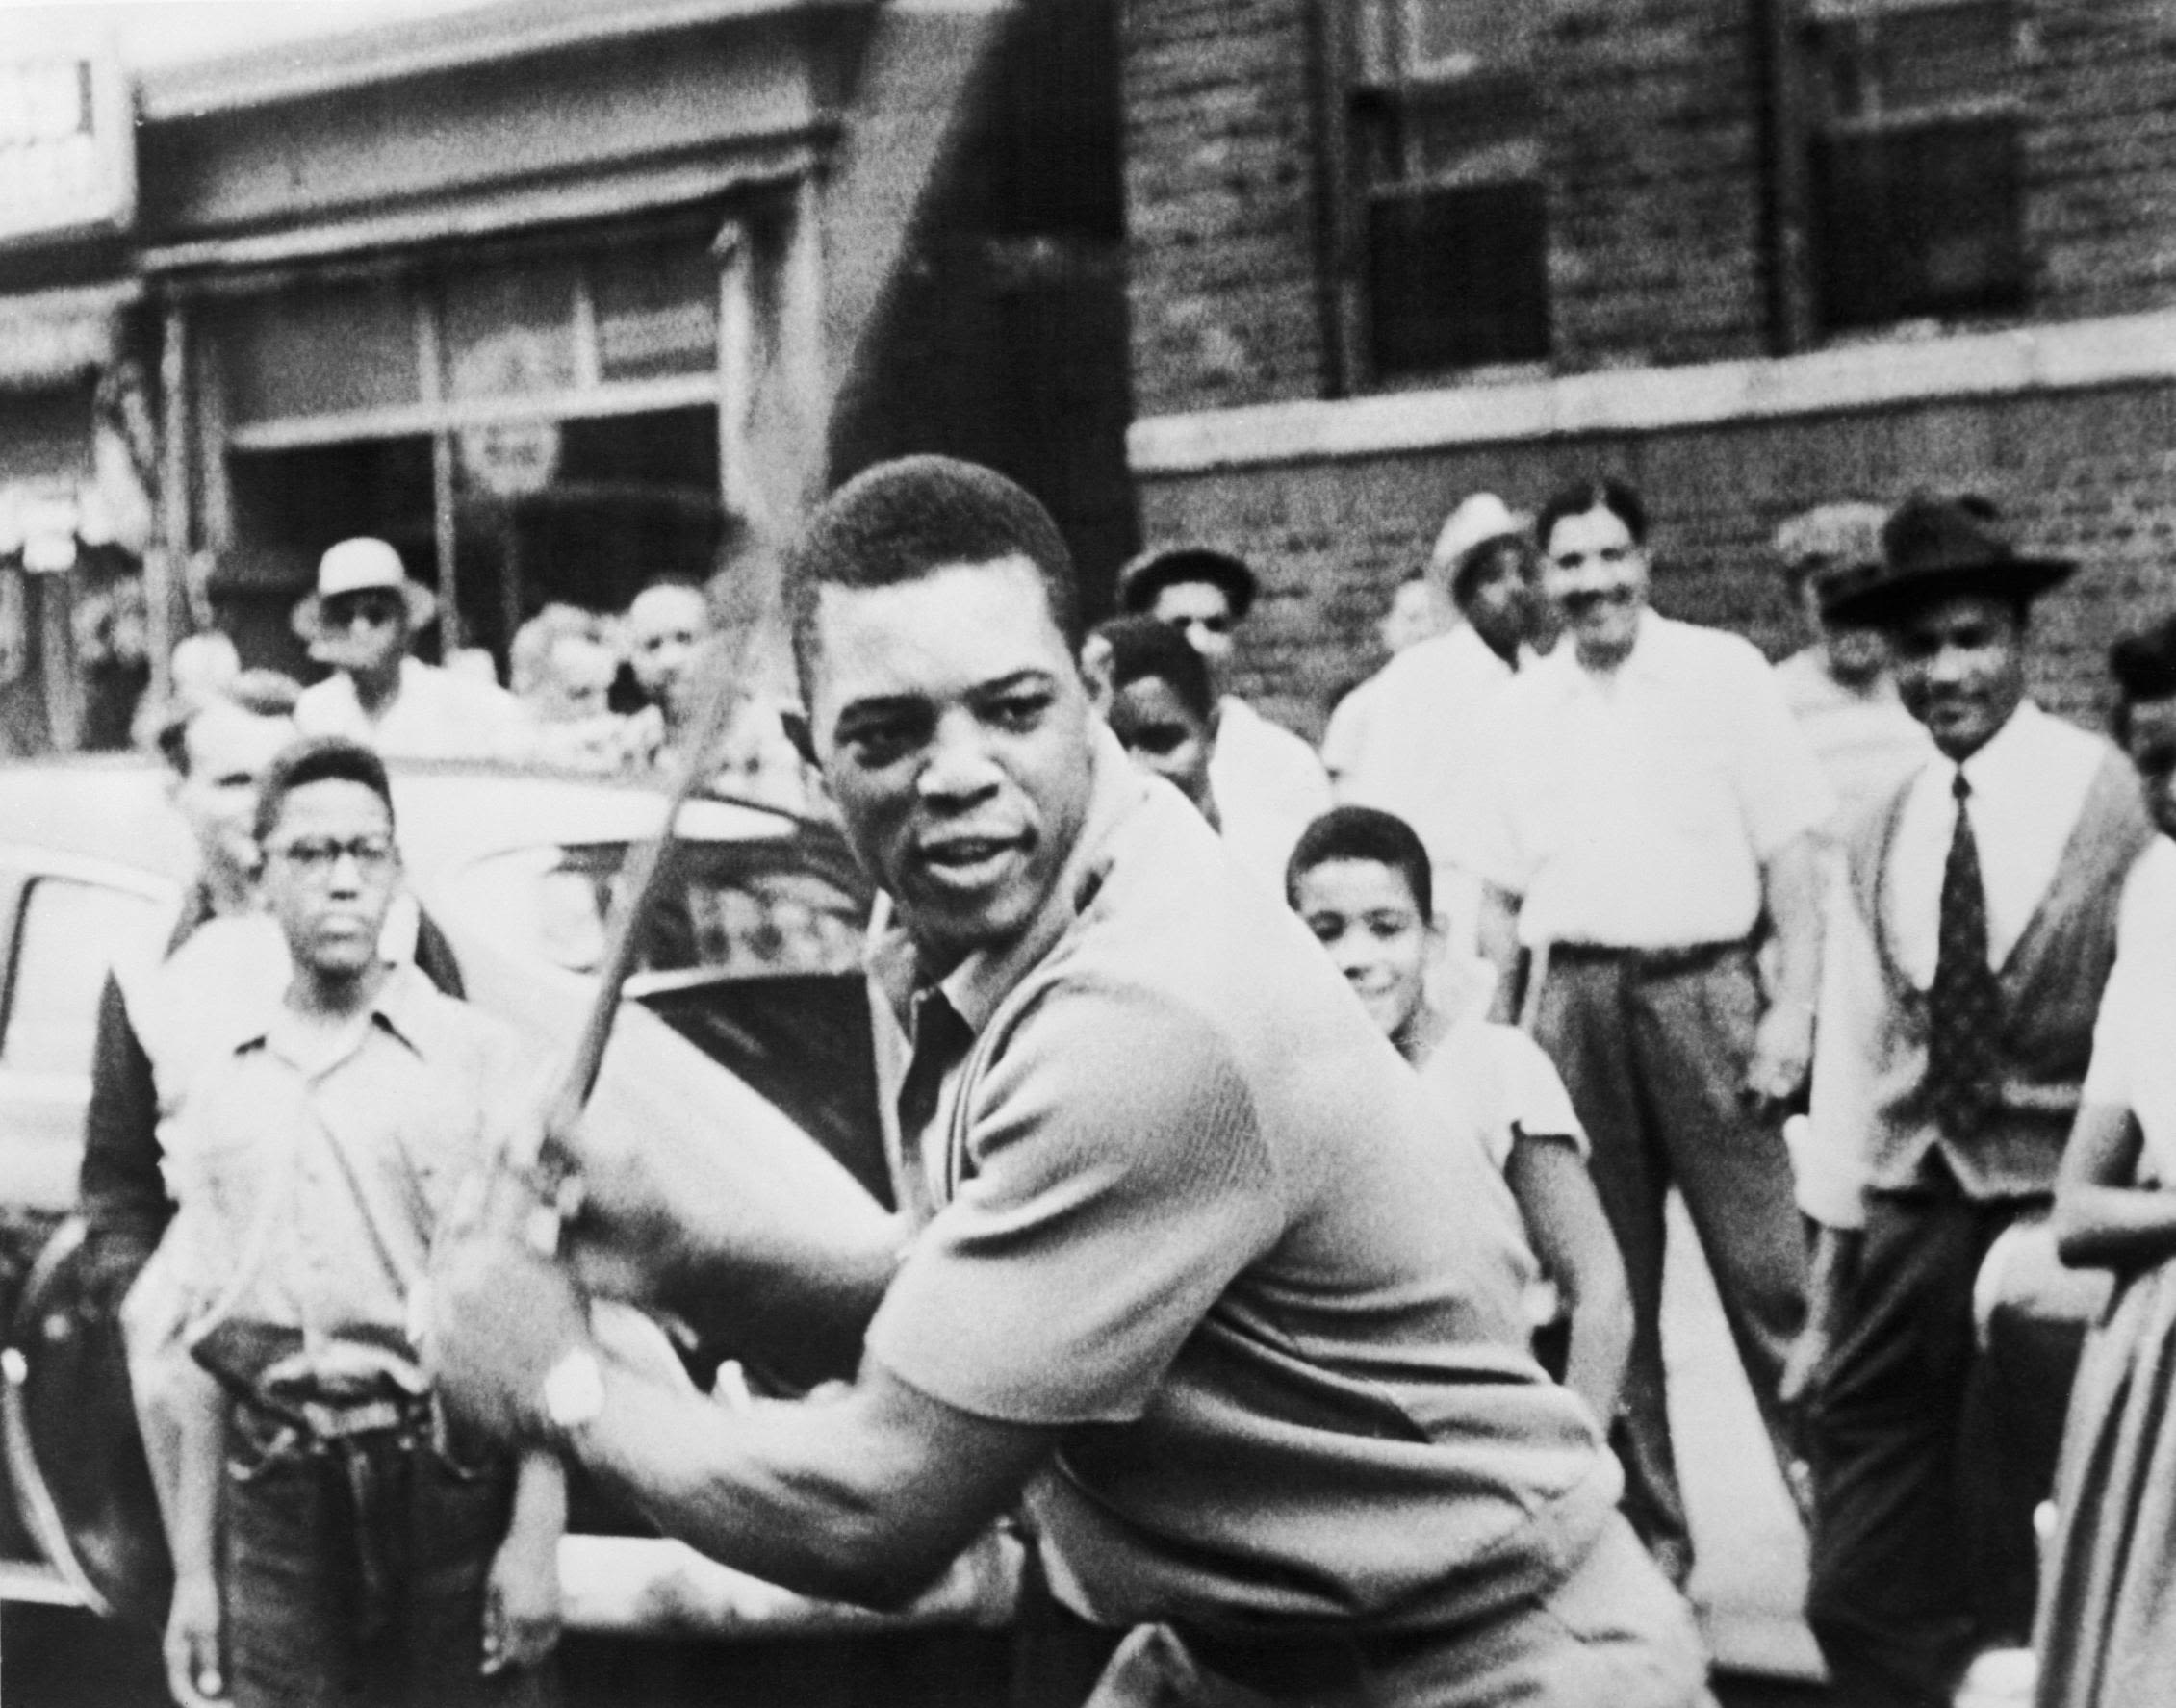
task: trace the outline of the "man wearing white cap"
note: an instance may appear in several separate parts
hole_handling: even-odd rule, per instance
[[[1443,904],[1455,934],[1470,934],[1478,902],[1478,887],[1459,874],[1454,836],[1471,740],[1480,709],[1514,674],[1541,628],[1541,614],[1532,584],[1530,547],[1523,523],[1493,493],[1466,497],[1446,521],[1431,555],[1427,574],[1458,615],[1453,626],[1398,653],[1359,691],[1370,695],[1366,723],[1339,764],[1333,782],[1341,803],[1376,806],[1400,816],[1420,833],[1444,886]]]
[[[296,607],[293,627],[308,643],[312,659],[331,667],[332,675],[301,695],[294,721],[305,735],[342,735],[367,744],[388,758],[442,759],[527,757],[536,743],[532,722],[517,699],[497,685],[424,664],[406,655],[411,637],[436,616],[437,601],[430,591],[408,578],[396,549],[382,540],[361,536],[337,543],[320,558],[315,591]]]

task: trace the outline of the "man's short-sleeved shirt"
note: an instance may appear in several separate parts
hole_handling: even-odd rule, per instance
[[[338,672],[304,691],[295,705],[295,725],[306,735],[341,735],[370,746],[386,758],[427,760],[521,760],[532,755],[536,743],[536,728],[523,703],[500,686],[410,658],[401,660],[398,694],[374,720],[364,710],[349,676]]]
[[[1751,932],[1762,906],[1762,868],[1772,856],[1829,818],[1834,799],[1761,653],[1739,637],[1647,613],[1627,659],[1606,676],[1585,670],[1569,644],[1514,677],[1491,701],[1462,864],[1521,900],[1521,940],[1651,949],[1735,941]]]
[[[1367,726],[1338,774],[1337,794],[1340,802],[1376,807],[1403,818],[1421,837],[1440,877],[1458,855],[1457,826],[1467,811],[1474,747],[1487,707],[1515,674],[1512,666],[1493,651],[1467,622],[1406,649],[1363,687],[1371,694]]]
[[[1279,897],[1283,892],[1286,863],[1304,828],[1333,804],[1328,776],[1313,748],[1295,734],[1267,719],[1242,701],[1227,695],[1218,701],[1216,734],[1209,767],[1210,782],[1225,838],[1242,865]]]
[[[167,1127],[166,1167],[177,1204],[175,1273],[194,1313],[221,1300],[233,1321],[301,1331],[305,1358],[329,1378],[350,1376],[359,1368],[388,1369],[420,1389],[423,1383],[407,1338],[410,1302],[457,1184],[509,1141],[531,1134],[541,1111],[541,1083],[532,1055],[504,1024],[435,990],[413,966],[393,967],[372,1007],[337,1053],[321,1058],[275,999],[200,1070]]]
[[[919,988],[905,940],[880,930],[872,968],[884,1005],[924,1051],[937,1048],[939,1001],[966,1056],[951,1069],[902,1195],[935,1202],[868,1333],[870,1356],[915,1388],[970,1414],[1062,1430],[1060,1454],[1030,1496],[1061,1593],[1103,1623],[1174,1619],[1228,1627],[1354,1617],[1389,1626],[1441,1626],[1546,1590],[1600,1534],[1621,1481],[1578,1403],[1544,1378],[1527,1353],[1521,1299],[1531,1269],[1508,1192],[1472,1135],[1449,1127],[1296,919],[1239,868],[1174,792],[1129,776],[1114,743],[1102,742],[1091,819],[1049,905],[1013,949],[972,959],[934,988]]]

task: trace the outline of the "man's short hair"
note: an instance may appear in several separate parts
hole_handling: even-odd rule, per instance
[[[1432,864],[1421,839],[1407,822],[1394,814],[1365,805],[1338,806],[1315,819],[1302,832],[1288,862],[1286,880],[1288,904],[1296,906],[1298,884],[1306,875],[1321,865],[1344,860],[1364,861],[1383,865],[1401,874],[1423,919],[1433,918]]]
[[[1159,679],[1168,684],[1181,702],[1206,725],[1213,720],[1215,700],[1206,662],[1181,630],[1153,617],[1127,616],[1108,620],[1093,631],[1108,644],[1110,655],[1109,679],[1113,694],[1140,679]]]
[[[198,717],[219,705],[230,705],[261,719],[293,718],[302,690],[293,678],[270,669],[253,669],[241,672],[204,698],[193,701],[175,700],[167,703],[151,727],[151,745],[180,778],[186,778],[191,774],[187,733]]]
[[[349,781],[368,788],[384,802],[390,822],[394,812],[391,785],[383,759],[371,749],[345,736],[306,736],[283,749],[273,760],[260,787],[253,828],[254,838],[263,845],[275,829],[288,797],[304,786],[329,780]]]
[[[1610,511],[1624,523],[1634,546],[1645,546],[1649,520],[1643,503],[1633,487],[1614,476],[1586,477],[1558,491],[1539,509],[1533,536],[1545,555],[1552,530],[1561,520],[1600,509]]]
[[[986,467],[944,456],[917,455],[877,465],[843,485],[815,512],[787,561],[785,581],[795,657],[805,695],[812,688],[817,614],[824,586],[874,590],[914,582],[949,566],[990,564],[1016,556],[1031,562],[1041,581],[1051,615],[1072,654],[1083,639],[1073,559],[1048,510],[1016,483]]]

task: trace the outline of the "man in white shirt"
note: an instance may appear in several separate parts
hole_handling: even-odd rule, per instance
[[[1879,628],[1837,621],[1835,606],[1881,567],[1880,530],[1888,514],[1882,506],[1855,501],[1822,505],[1786,520],[1773,539],[1793,606],[1800,614],[1808,644],[1775,667],[1784,697],[1839,800],[1830,834],[1837,838],[1866,808],[1925,763],[1932,751],[1925,729],[1903,706],[1890,673],[1887,638]]]
[[[2112,961],[2122,880],[2151,833],[2134,775],[2108,740],[2044,714],[2025,696],[2029,602],[2070,574],[2071,565],[2017,554],[1980,506],[1915,497],[1883,529],[1884,572],[1836,607],[1847,621],[1880,624],[1891,637],[1902,699],[1939,751],[1854,827],[1829,902],[1810,1119],[1799,1152],[1799,1203],[1818,1226],[1805,1335],[1793,1354],[1789,1389],[1805,1393],[1816,1505],[1808,1615],[1840,1698],[1867,1708],[1947,1703],[1979,1650],[2021,1644],[2032,1628],[2035,1508],[2051,1485],[2057,1428],[2030,1432],[2032,1414],[2060,1418],[2061,1392],[2005,1393],[1975,1336],[1974,1293],[1988,1248],[2012,1222],[2044,1212],[2088,1059],[2094,1019]],[[2036,1386],[2067,1390],[2067,1366]]]
[[[1217,690],[1215,751],[1209,775],[1226,836],[1262,851],[1264,861],[1278,871],[1305,827],[1333,803],[1327,776],[1312,746],[1267,719],[1224,687],[1239,630],[1253,607],[1259,587],[1251,568],[1234,555],[1206,548],[1185,547],[1148,551],[1131,562],[1120,574],[1119,602],[1125,614],[1151,616],[1179,628],[1206,661]]]
[[[386,758],[518,760],[529,756],[535,742],[534,726],[521,702],[496,684],[425,664],[407,655],[410,641],[437,613],[432,592],[406,577],[398,553],[383,540],[358,536],[334,545],[320,558],[315,591],[295,608],[293,627],[309,644],[312,659],[331,667],[332,675],[301,694],[294,723],[304,735],[341,735],[371,747]]]
[[[1398,583],[1375,628],[1384,657],[1393,660],[1411,648],[1445,632],[1452,609],[1424,568]],[[1342,694],[1333,706],[1318,752],[1332,781],[1334,793],[1370,739],[1376,702],[1386,675],[1380,668]]]
[[[1520,950],[1530,951],[1538,976],[1527,1007],[1593,1142],[1592,1172],[1626,1261],[1636,1323],[1622,1420],[1627,1512],[1662,1564],[1682,1583],[1691,1570],[1691,1542],[1670,1442],[1660,1332],[1665,1195],[1676,1185],[1690,1211],[1779,1462],[1792,1459],[1777,1388],[1803,1312],[1804,1250],[1779,1113],[1803,1083],[1810,1055],[1819,944],[1817,831],[1833,800],[1763,657],[1742,638],[1665,619],[1649,609],[1645,512],[1631,489],[1610,479],[1569,488],[1541,511],[1542,587],[1564,618],[1567,643],[1512,678],[1493,700],[1479,742],[1472,811],[1462,816],[1460,863],[1483,879],[1480,945],[1498,966],[1506,1006],[1517,992]],[[1772,986],[1764,999],[1752,939],[1765,920],[1772,939]]]
[[[1369,693],[1368,723],[1334,772],[1335,792],[1342,803],[1375,806],[1402,818],[1421,835],[1438,878],[1439,904],[1451,944],[1462,948],[1472,939],[1480,900],[1477,882],[1460,866],[1459,821],[1470,810],[1475,741],[1486,705],[1532,651],[1545,622],[1534,585],[1534,556],[1524,523],[1493,493],[1469,496],[1447,518],[1431,555],[1429,574],[1457,619],[1446,630],[1401,652],[1357,693]]]

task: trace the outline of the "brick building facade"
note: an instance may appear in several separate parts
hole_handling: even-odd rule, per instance
[[[1373,663],[1370,623],[1459,496],[1486,485],[1529,507],[1569,475],[1606,468],[1637,482],[1654,517],[1658,603],[1672,613],[1730,625],[1779,652],[1792,639],[1764,543],[1782,515],[1832,497],[1896,497],[1917,484],[1994,496],[2025,542],[2080,556],[2086,568],[2045,610],[2042,693],[2081,714],[2097,706],[2105,642],[2136,618],[2176,605],[2176,5],[2157,0],[1131,0],[1123,41],[1135,423],[1129,448],[1148,540],[1209,539],[1249,554],[1268,589],[1244,659],[1255,691],[1302,729],[1318,729],[1330,697]]]

